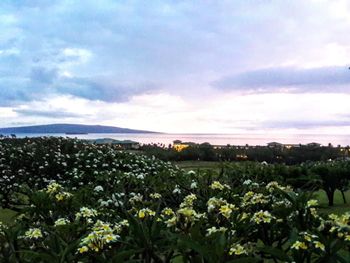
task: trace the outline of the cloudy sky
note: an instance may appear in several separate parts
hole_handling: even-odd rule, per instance
[[[346,0],[295,0],[291,1],[269,0],[205,1],[131,1],[93,0],[89,1],[1,0],[0,5],[0,127],[53,123],[70,123],[101,124],[166,132],[223,133],[326,133],[345,134],[350,133],[350,2]]]

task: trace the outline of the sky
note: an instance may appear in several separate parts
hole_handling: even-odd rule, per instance
[[[294,0],[178,1],[172,0],[136,1],[88,0],[84,1],[52,0],[1,0],[0,5],[0,127],[18,126],[57,123],[97,124],[174,133],[253,133],[348,134],[350,130],[350,0]]]

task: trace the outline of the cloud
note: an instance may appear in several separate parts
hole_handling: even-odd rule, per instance
[[[14,48],[12,48],[8,49],[0,50],[0,56],[8,56],[15,55],[19,55],[19,53],[20,53],[18,49]]]
[[[49,97],[42,101],[24,103],[15,108],[9,107],[0,109],[0,119],[2,127],[12,126],[16,123],[36,124],[59,123],[76,123],[87,124],[91,123],[165,132],[188,133],[213,133],[240,134],[239,138],[243,141],[247,138],[256,138],[254,134],[260,134],[264,136],[268,134],[303,134],[349,134],[350,126],[346,126],[350,120],[349,116],[343,116],[345,112],[350,112],[350,94],[288,94],[284,93],[274,94],[269,93],[240,96],[231,93],[224,96],[213,96],[210,101],[194,105],[192,101],[176,96],[165,93],[158,94],[138,95],[127,101],[121,102],[115,102],[93,101],[69,95]],[[55,117],[47,117],[51,112]],[[226,136],[221,136],[225,142]]]
[[[50,84],[52,84],[55,79],[56,79],[58,74],[56,69],[49,69],[41,67],[36,67],[31,70],[30,77],[31,81],[35,83]]]
[[[259,124],[260,128],[287,129],[291,128],[296,129],[310,129],[314,128],[331,127],[350,127],[350,120],[293,120],[277,121],[271,120],[273,121],[262,122],[264,123]]]
[[[226,89],[244,91],[254,90],[263,91],[277,91],[284,88],[289,88],[290,91],[299,92],[341,92],[348,91],[348,88],[347,84],[350,84],[350,71],[346,65],[341,67],[332,67],[312,68],[306,69],[290,67],[271,68],[249,71],[231,76],[225,77],[213,83],[214,86],[221,89]]]
[[[16,105],[21,103],[35,100],[39,101],[51,96],[60,95],[70,95],[87,99],[92,101],[97,100],[108,102],[121,102],[129,100],[133,96],[140,94],[145,94],[162,89],[154,83],[150,82],[140,83],[120,83],[112,79],[103,76],[83,77],[74,77],[63,74],[59,74],[57,68],[53,68],[49,69],[41,67],[34,67],[30,72],[28,78],[14,80],[10,78],[0,78],[0,106]]]
[[[14,109],[13,111],[17,113],[21,116],[32,117],[43,117],[52,119],[63,118],[71,118],[86,117],[89,115],[85,114],[79,114],[71,112],[68,112],[63,109],[47,110],[41,110],[23,109]]]
[[[66,94],[81,94],[85,98],[96,98],[111,101],[111,97],[127,99],[144,91],[141,87],[150,82],[157,89],[161,87],[171,93],[184,94],[201,94],[203,89],[210,86],[211,82],[224,76],[236,76],[224,78],[217,85],[231,88],[232,84],[249,84],[251,88],[258,89],[260,78],[263,85],[272,83],[257,69],[267,66],[275,68],[285,64],[294,64],[298,66],[309,63],[324,65],[344,64],[344,60],[350,56],[348,32],[347,6],[320,2],[306,3],[299,1],[287,3],[272,1],[258,3],[246,1],[232,3],[228,2],[202,2],[198,4],[183,1],[123,2],[104,0],[97,3],[93,1],[84,1],[84,6],[78,1],[36,1],[6,1],[0,4],[2,12],[0,19],[0,49],[4,55],[0,54],[0,88],[14,89],[12,98],[18,95],[17,89],[22,89],[26,96],[18,96],[17,100],[33,99],[32,93],[39,97],[38,86],[43,90],[42,95],[47,97],[48,93],[72,91]],[[76,91],[66,86],[67,82],[64,78],[55,79],[54,83],[43,82],[48,85],[55,84],[56,88],[50,89],[38,80],[48,81],[55,77],[52,73],[61,76],[70,76],[76,79],[71,86],[79,86]],[[114,79],[110,89],[101,87],[105,83],[99,79]],[[6,86],[1,80],[5,76],[11,79],[12,85]],[[256,84],[245,79],[251,75],[257,76]],[[251,71],[247,76],[237,76],[240,71]],[[100,92],[92,92],[91,86],[99,86]],[[31,79],[30,85],[23,85],[23,79]],[[82,84],[82,79],[89,80],[85,88]],[[298,71],[290,75],[297,78]],[[288,78],[288,72],[281,71]],[[287,82],[279,80],[279,84]]]
[[[133,85],[126,84],[120,83],[115,83],[113,80],[101,78],[80,78],[75,77],[71,78],[63,78],[57,85],[56,92],[59,94],[67,94],[91,100],[99,100],[107,102],[120,102],[128,100],[132,96],[142,93],[146,93],[153,90],[157,88],[154,84],[150,83],[133,84]]]
[[[260,121],[277,119],[297,112],[300,118],[307,116],[311,123],[314,116],[307,113],[318,113],[318,101],[308,102],[318,95],[336,93],[338,99],[349,92],[349,72],[346,65],[350,56],[350,3],[342,0],[318,1],[202,1],[198,2],[163,0],[147,1],[124,1],[102,0],[71,1],[17,0],[0,2],[0,106],[16,109],[28,109],[37,102],[41,107],[34,110],[47,111],[46,102],[56,97],[71,98],[56,107],[59,112],[82,112],[76,107],[73,111],[70,104],[83,100],[86,104],[83,111],[95,107],[100,111],[92,121],[120,121],[113,117],[121,106],[126,108],[119,115],[126,116],[123,124],[132,124],[135,128],[154,129],[150,126],[136,127],[151,116],[155,116],[152,123],[158,129],[165,125],[167,131],[217,131],[217,127],[226,132],[233,131],[236,124],[247,129],[259,128]],[[188,105],[180,113],[167,107],[174,97]],[[171,97],[156,112],[150,102],[163,100],[158,98],[160,93]],[[15,122],[36,121],[23,113],[18,113]],[[295,98],[282,100],[272,98],[275,93],[281,95],[286,91]],[[302,110],[296,109],[307,93],[312,93]],[[147,97],[145,109],[135,102],[135,98]],[[255,96],[253,100],[246,100],[240,95],[245,92]],[[89,122],[93,119],[78,116],[74,119],[79,122]],[[230,122],[231,115],[238,115],[241,119]],[[222,109],[222,100],[230,98]],[[328,115],[321,117],[326,121],[330,119]],[[268,104],[265,95],[271,95]],[[348,112],[347,108],[338,111]],[[229,116],[221,119],[216,116]],[[337,108],[342,106],[335,102]],[[280,113],[282,107],[285,114]]]

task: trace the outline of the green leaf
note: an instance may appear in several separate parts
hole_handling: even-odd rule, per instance
[[[117,263],[128,262],[132,262],[130,261],[126,261],[131,257],[143,251],[143,249],[128,249],[130,250],[125,250],[118,253],[117,255],[113,256],[111,260],[109,261],[112,263]]]
[[[78,240],[75,241],[67,245],[60,255],[61,257],[60,261],[61,263],[65,262],[65,259],[69,260],[67,259],[69,258],[67,258],[69,254],[70,253],[75,250],[80,242],[79,238]],[[74,252],[71,254],[75,254]]]
[[[45,262],[58,262],[56,257],[48,253],[42,252],[36,252],[28,250],[22,250],[18,252],[26,255],[30,255],[34,257],[36,259],[41,259]]]
[[[182,236],[180,236],[179,239],[179,245],[182,245],[197,252],[198,253],[204,258],[208,258],[207,259],[211,256],[210,255],[208,252],[208,251],[207,247],[203,246],[199,243],[196,242],[189,238]]]
[[[334,254],[344,247],[345,243],[340,240],[337,239],[333,241],[330,246],[332,254]]]
[[[282,250],[277,248],[266,246],[258,248],[258,250],[264,253],[268,254],[277,259],[284,261],[290,261],[290,259],[288,255]]]
[[[338,261],[336,262],[344,263],[348,263],[349,262],[349,258],[345,259],[340,255],[338,254],[334,256],[336,257],[334,258]]]
[[[255,257],[246,257],[242,258],[236,259],[226,262],[229,263],[256,263],[261,262],[261,260]]]

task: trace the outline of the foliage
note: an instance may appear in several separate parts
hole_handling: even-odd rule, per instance
[[[1,141],[0,161],[2,206],[18,210],[17,218],[9,224],[0,223],[0,252],[2,262],[195,262],[264,262],[270,260],[277,262],[348,262],[350,245],[350,214],[326,216],[318,213],[317,202],[310,199],[311,194],[297,190],[273,180],[286,181],[285,176],[289,174],[283,167],[248,163],[243,167],[226,166],[219,174],[212,171],[200,172],[184,171],[157,159],[118,151],[113,146],[88,144],[77,140],[58,138],[41,138],[37,139],[21,139]]]
[[[169,161],[192,161],[196,160],[205,161],[247,161],[275,163],[294,165],[312,161],[312,162],[342,159],[349,159],[349,146],[343,147],[305,145],[296,145],[289,147],[249,146],[251,145],[239,146],[228,145],[224,146],[214,146],[207,143],[202,144],[191,144],[186,148],[180,151],[176,151],[172,146],[173,145],[166,146],[162,144],[153,144],[143,145],[140,150],[145,154],[156,157],[162,160]]]
[[[314,164],[312,168],[312,172],[320,177],[322,189],[326,192],[329,202],[329,206],[333,206],[334,202],[334,193],[337,189],[341,191],[345,204],[346,202],[344,192],[348,189],[349,185],[350,173],[350,162],[346,162],[338,161],[339,162],[319,163]]]

